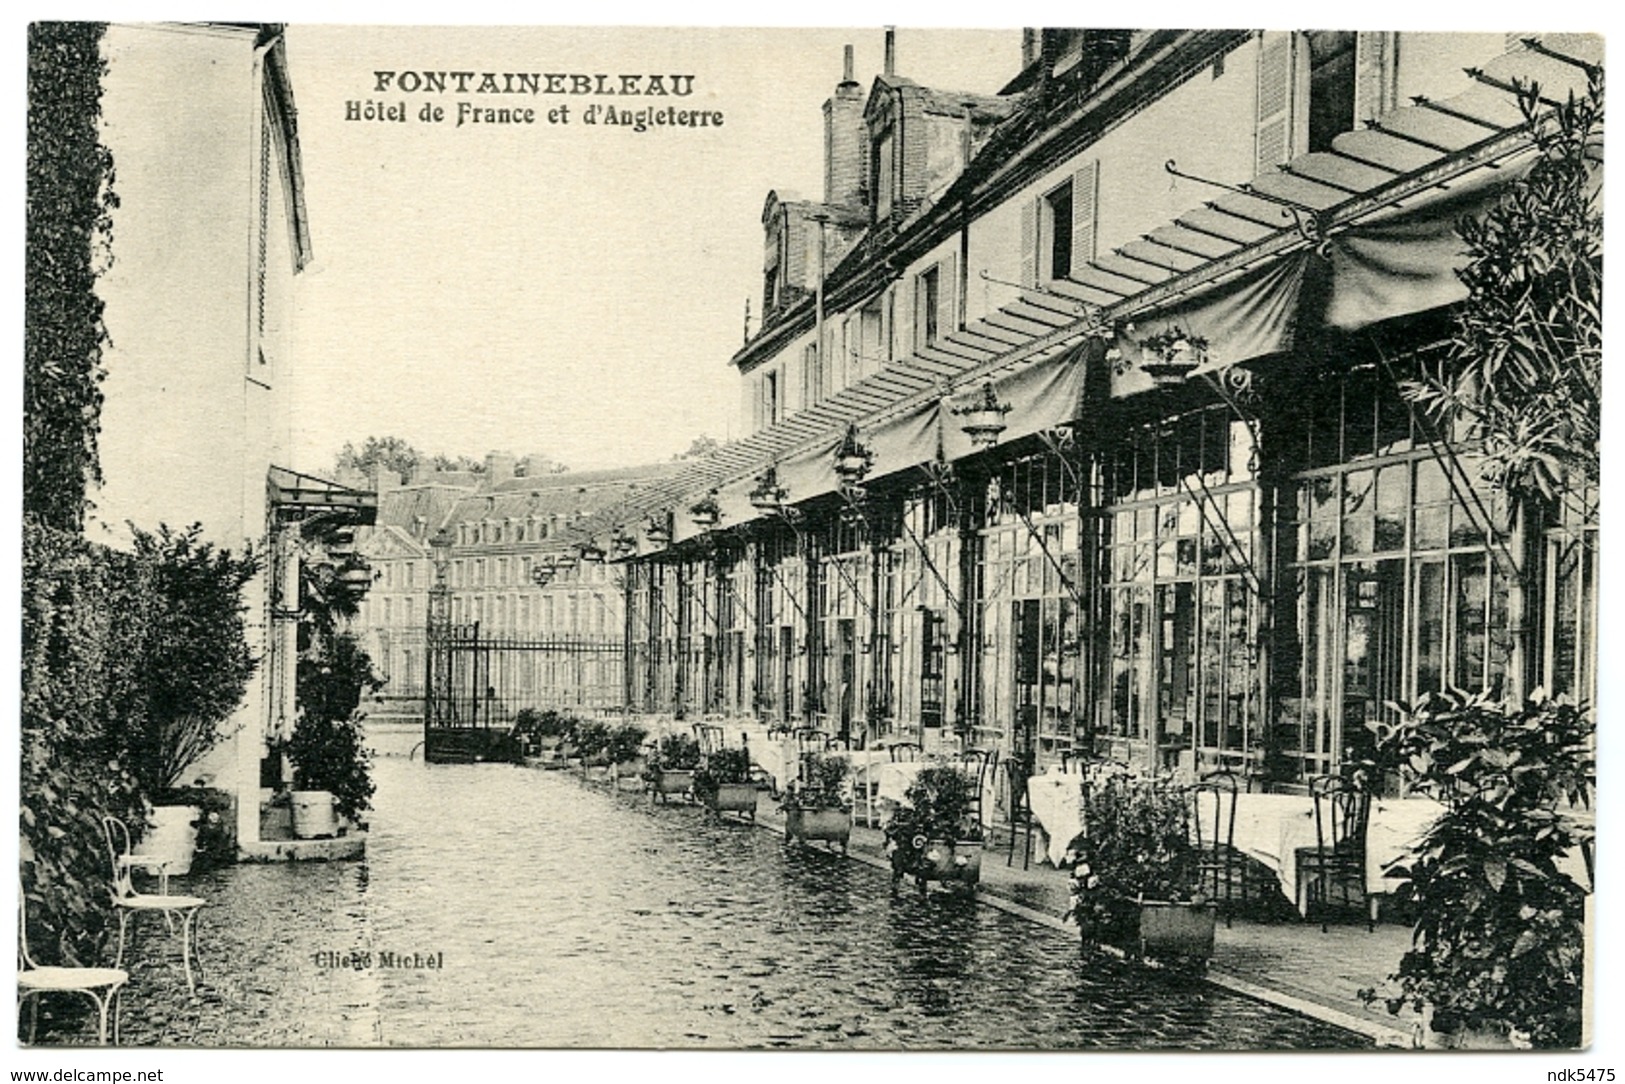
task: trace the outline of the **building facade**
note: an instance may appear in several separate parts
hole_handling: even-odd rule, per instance
[[[292,718],[294,630],[278,585],[297,582],[295,523],[306,514],[274,464],[287,461],[291,436],[290,376],[294,362],[293,293],[296,278],[313,257],[304,203],[296,113],[280,25],[113,25],[105,34],[101,138],[116,163],[109,264],[96,281],[108,331],[99,442],[101,479],[85,529],[87,539],[123,548],[130,544],[129,523],[148,530],[201,523],[207,540],[238,553],[250,545],[267,558],[265,570],[247,589],[249,641],[261,662],[242,705],[225,728],[232,736],[195,765],[187,781],[201,780],[238,796],[238,840],[249,844],[259,837],[260,767],[268,738]]]
[[[524,708],[590,711],[617,709],[623,701],[624,575],[584,544],[591,540],[577,529],[586,517],[625,503],[638,487],[671,475],[676,465],[583,472],[517,473],[513,457],[492,453],[483,473],[433,472],[402,481],[380,471],[378,523],[359,539],[359,550],[374,571],[374,582],[354,624],[386,682],[370,719],[422,723],[431,669],[429,633],[432,590],[441,581],[448,590],[448,620],[456,635],[457,669],[445,675],[457,687],[453,695],[463,719],[505,725]],[[447,543],[438,569],[434,541],[437,535]]]
[[[885,68],[863,96],[849,69],[825,106],[826,187],[820,202],[771,193],[764,209],[763,323],[735,357],[750,436],[583,524],[587,533],[639,535],[627,567],[627,706],[653,715],[753,717],[847,736],[997,747],[1041,765],[1073,750],[1192,772],[1227,766],[1291,786],[1359,755],[1395,702],[1448,687],[1516,694],[1539,686],[1589,702],[1595,693],[1596,494],[1546,507],[1513,506],[1481,477],[1476,446],[1436,427],[1400,394],[1449,338],[1463,255],[1455,223],[1490,206],[1534,157],[1514,86],[1534,79],[1552,101],[1583,90],[1602,43],[1588,36],[1342,32],[1042,30],[1026,34],[1020,71],[997,97],[928,90]]]

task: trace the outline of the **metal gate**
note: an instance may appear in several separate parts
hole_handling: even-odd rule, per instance
[[[619,639],[567,636],[539,639],[482,637],[479,623],[430,627],[425,686],[425,752],[430,762],[502,759],[509,755],[509,735],[518,712],[526,708],[586,712],[619,709],[623,696],[623,644]]]

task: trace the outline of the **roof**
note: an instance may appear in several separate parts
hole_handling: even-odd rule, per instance
[[[1231,284],[1290,253],[1316,250],[1330,237],[1408,204],[1437,198],[1467,176],[1500,169],[1502,162],[1530,148],[1513,88],[1514,81],[1537,81],[1551,101],[1584,91],[1591,66],[1600,62],[1603,42],[1594,35],[1569,35],[1560,40],[1565,53],[1534,39],[1470,72],[1475,86],[1443,103],[1420,99],[1377,118],[1368,128],[1338,135],[1329,151],[1311,152],[1187,212],[1173,221],[1073,272],[1073,283],[1059,283],[1051,290],[1021,289],[1015,300],[936,343],[766,430],[762,430],[644,489],[615,513],[626,523],[649,512],[683,506],[709,491],[836,439],[848,424],[875,422],[1005,372],[1060,358],[1116,322],[1140,318]],[[601,513],[592,527],[608,527],[610,517]]]

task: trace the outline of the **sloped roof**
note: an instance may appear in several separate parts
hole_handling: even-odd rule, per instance
[[[642,489],[622,506],[598,513],[587,527],[600,530],[665,509],[684,508],[705,493],[825,443],[832,446],[848,424],[872,422],[1018,367],[1056,360],[1115,321],[1139,318],[1239,279],[1285,254],[1315,247],[1327,236],[1383,212],[1436,197],[1469,174],[1498,169],[1503,160],[1527,150],[1530,142],[1513,88],[1515,83],[1537,82],[1549,104],[1585,91],[1589,73],[1602,57],[1602,40],[1594,35],[1565,35],[1549,44],[1533,39],[1469,72],[1475,85],[1442,103],[1419,98],[1376,119],[1367,128],[1338,135],[1329,150],[1305,154],[1178,217],[1173,221],[1073,271],[1071,282],[1021,291],[1016,300],[837,394]]]

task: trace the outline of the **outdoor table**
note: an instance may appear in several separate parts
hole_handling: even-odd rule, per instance
[[[798,774],[797,744],[792,738],[775,736],[770,739],[765,728],[757,732],[745,731],[746,746],[750,751],[753,762],[771,777],[776,788],[782,791]]]
[[[861,805],[864,811],[865,823],[872,826],[874,822],[877,791],[878,767],[883,764],[890,763],[888,752],[881,747],[850,751],[835,750],[827,754],[846,760],[851,768],[850,781],[855,798],[854,807]]]
[[[1046,840],[1044,851],[1052,865],[1059,867],[1069,844],[1083,828],[1083,789],[1085,778],[1081,772],[1062,772],[1058,766],[1052,766],[1050,770],[1030,777],[1027,783],[1030,805],[1033,816],[1043,831]]]
[[[1306,795],[1238,793],[1236,797],[1232,844],[1238,852],[1254,859],[1276,874],[1283,893],[1304,912],[1308,901],[1298,896],[1296,857],[1298,847],[1316,847],[1317,839],[1313,799]]]
[[[1373,801],[1367,828],[1365,886],[1374,916],[1377,896],[1389,893],[1395,885],[1388,877],[1390,868],[1409,857],[1412,845],[1420,839],[1446,809],[1440,802],[1424,797],[1411,797],[1402,799],[1379,799]]]

